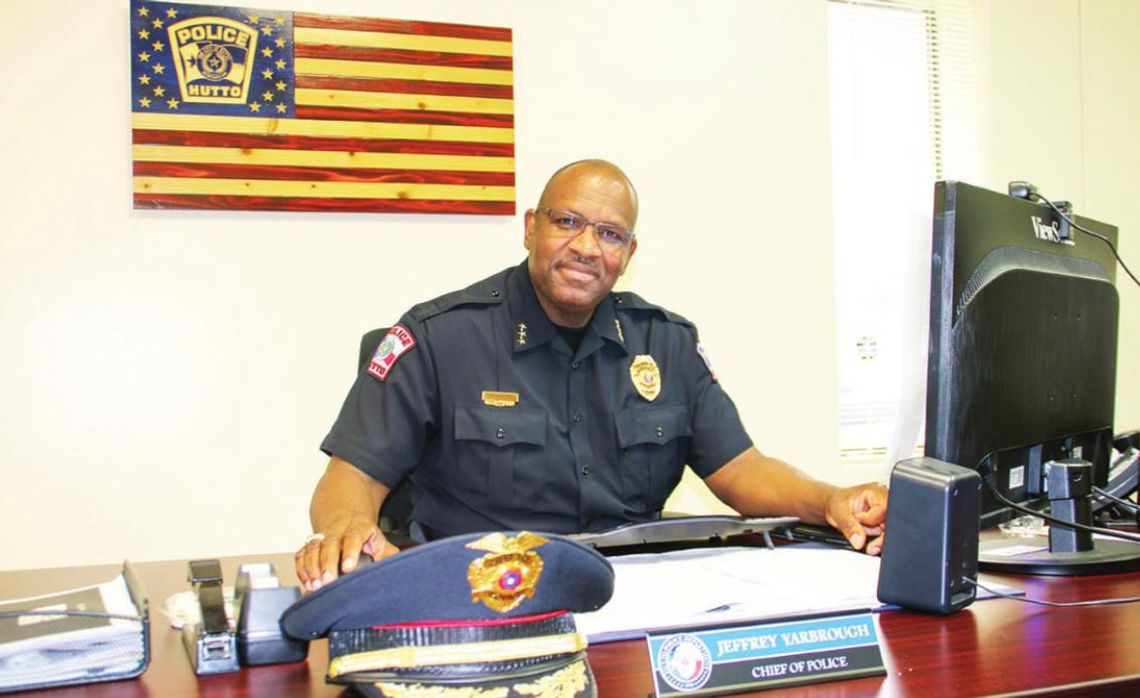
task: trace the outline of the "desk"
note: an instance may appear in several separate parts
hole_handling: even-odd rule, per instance
[[[998,599],[976,603],[953,616],[940,617],[904,611],[882,613],[878,619],[887,676],[762,692],[766,698],[817,692],[830,696],[919,695],[961,696],[1051,689],[1051,695],[1123,695],[1140,693],[1140,604],[1057,609]],[[344,689],[323,683],[328,657],[324,640],[311,644],[308,663],[250,668],[234,674],[198,678],[192,673],[181,643],[180,633],[170,628],[161,610],[166,596],[188,589],[185,561],[135,563],[136,573],[151,604],[152,661],[140,679],[29,693],[33,698],[127,696],[159,698],[187,696],[350,696]],[[595,645],[588,650],[601,698],[641,698],[653,693],[647,653],[643,640]],[[1121,575],[1078,578],[1001,577],[1006,582],[1025,587],[1031,597],[1053,601],[1070,601],[1106,597],[1140,596],[1140,572]],[[0,597],[15,598],[105,581],[117,575],[119,564],[84,567],[0,572]],[[239,563],[273,562],[285,584],[293,580],[291,553],[222,559],[226,582],[233,583]]]

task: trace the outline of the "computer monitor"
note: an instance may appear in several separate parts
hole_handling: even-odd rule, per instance
[[[1119,300],[1115,286],[1116,264],[1111,251],[1103,242],[1074,231],[1075,238],[1064,240],[1065,223],[1049,206],[958,182],[936,183],[931,264],[931,293],[925,455],[980,471],[1007,499],[1037,510],[1047,508],[1046,463],[1071,458],[1092,462],[1093,485],[1106,486],[1112,452]],[[1024,571],[1067,574],[1107,570],[1120,556],[1140,559],[1140,547],[1126,542],[1104,546],[1098,541],[1092,553],[1047,553]],[[1012,518],[1016,513],[983,488],[980,525],[985,530]],[[1097,221],[1077,217],[1077,222],[1116,243],[1117,228]],[[986,541],[983,535],[981,563],[987,567]]]

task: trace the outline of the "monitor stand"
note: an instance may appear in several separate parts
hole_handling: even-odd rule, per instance
[[[1140,570],[1140,544],[1116,539],[1093,539],[1093,533],[1051,522],[1048,535],[1021,535],[994,530],[982,531],[979,543],[979,570],[1025,574],[1071,576],[1114,573]],[[1092,465],[1087,460],[1072,459],[1049,462],[1048,487],[1051,514],[1057,519],[1091,526]]]
[[[1095,539],[1093,550],[1074,552],[1050,552],[1048,536],[1025,536],[1005,533],[996,529],[981,531],[979,550],[979,569],[984,572],[1063,576],[1075,576],[1140,571],[1140,544],[1121,540]]]

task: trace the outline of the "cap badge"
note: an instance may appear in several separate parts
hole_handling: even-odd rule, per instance
[[[528,532],[522,532],[515,536],[508,537],[502,533],[493,533],[467,544],[467,548],[487,551],[486,555],[472,561],[468,567],[467,577],[471,588],[472,603],[481,602],[493,611],[505,613],[517,608],[525,599],[533,596],[543,568],[543,559],[532,550],[549,542],[547,538]]]
[[[641,396],[649,401],[655,400],[661,391],[661,374],[657,364],[651,355],[637,355],[630,366],[630,376],[634,387]]]

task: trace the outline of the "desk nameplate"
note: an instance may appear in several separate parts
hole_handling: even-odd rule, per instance
[[[647,639],[656,696],[707,695],[886,674],[872,613],[861,613],[749,625],[691,632],[652,634]]]

